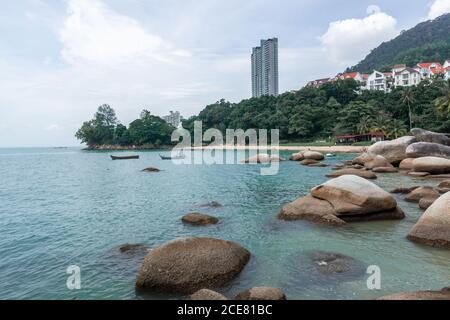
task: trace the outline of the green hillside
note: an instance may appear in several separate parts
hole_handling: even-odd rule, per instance
[[[403,63],[412,66],[421,61],[430,61],[443,62],[447,59],[450,59],[450,14],[446,14],[436,19],[424,22],[419,24],[410,30],[404,31],[397,37],[391,41],[382,43],[379,47],[375,48],[367,57],[355,66],[349,68],[349,71],[370,72],[375,69],[382,71],[390,67],[395,64]]]

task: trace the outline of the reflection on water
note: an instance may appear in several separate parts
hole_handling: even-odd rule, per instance
[[[178,237],[195,236],[207,236],[236,241],[252,252],[252,259],[239,278],[220,290],[229,296],[253,286],[280,286],[290,298],[307,299],[352,299],[371,298],[397,292],[440,288],[449,285],[450,266],[450,253],[445,250],[426,247],[409,242],[405,237],[422,213],[417,204],[404,202],[401,195],[395,195],[407,216],[403,221],[384,221],[356,223],[340,228],[318,226],[307,222],[286,222],[277,220],[276,215],[284,204],[308,193],[313,187],[326,181],[325,174],[332,169],[304,167],[295,162],[280,163],[280,172],[274,176],[260,176],[260,165],[175,165],[168,161],[161,161],[157,152],[133,152],[140,155],[140,160],[124,161],[111,161],[109,152],[86,152],[76,149],[0,149],[0,235],[0,281],[1,285],[0,298],[105,299],[180,298],[155,295],[136,296],[134,289],[135,276],[144,254],[124,255],[117,250],[124,243],[142,243],[151,248]],[[309,253],[320,251],[341,254],[352,258],[352,271],[334,278],[317,271]],[[400,174],[379,174],[378,184],[386,190],[417,185],[437,185],[437,181],[415,180]],[[180,221],[181,216],[193,210],[218,216],[221,220],[218,225],[200,228],[183,225]],[[364,268],[369,265],[379,265],[382,273],[382,291],[367,290]],[[77,291],[66,290],[66,267],[77,264],[81,269],[82,289]],[[151,174],[140,172],[148,166],[160,168],[162,172]],[[353,156],[340,155],[326,162],[333,164]],[[217,201],[224,206],[217,208],[203,207],[209,201]]]

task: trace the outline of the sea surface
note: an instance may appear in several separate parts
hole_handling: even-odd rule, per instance
[[[212,237],[234,241],[246,247],[252,254],[252,259],[240,276],[228,286],[218,290],[230,297],[243,290],[255,286],[281,287],[290,299],[370,299],[397,292],[436,289],[450,285],[450,251],[410,243],[405,237],[422,213],[417,204],[404,202],[400,196],[395,196],[408,217],[401,221],[354,223],[342,228],[317,226],[308,222],[286,222],[277,220],[276,216],[284,204],[308,193],[310,189],[326,181],[325,174],[332,169],[303,167],[296,162],[281,162],[278,175],[264,176],[260,174],[260,165],[179,165],[160,159],[158,154],[166,151],[132,152],[141,156],[139,160],[111,161],[110,154],[131,154],[114,152],[89,152],[78,149],[31,148],[27,149],[0,149],[0,299],[147,299],[178,298],[182,296],[139,295],[134,290],[135,277],[143,258],[143,253],[121,254],[118,247],[127,243],[141,243],[151,248],[178,237]],[[335,276],[318,272],[313,256],[322,251],[351,256],[350,271]],[[375,182],[388,191],[393,188],[438,183],[414,180],[401,174],[381,174]],[[215,215],[221,219],[218,225],[200,228],[183,225],[179,219],[193,210]],[[381,290],[368,290],[366,268],[373,264],[381,269]],[[69,290],[66,284],[68,277],[67,268],[74,265],[81,269],[81,290]],[[352,155],[340,155],[325,161],[331,164],[354,157]],[[224,206],[215,209],[201,206],[211,201],[217,201]],[[161,168],[160,173],[145,173],[140,170],[150,166]]]

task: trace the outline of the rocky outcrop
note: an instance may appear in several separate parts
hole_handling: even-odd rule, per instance
[[[315,165],[321,162],[318,161],[313,159],[305,159],[300,162],[301,165],[306,166]]]
[[[345,175],[354,175],[367,179],[377,179],[377,178],[376,174],[370,171],[357,169],[351,168],[346,168],[348,169],[344,169],[333,171],[326,175],[326,176],[330,178],[334,178],[339,177]]]
[[[427,142],[440,144],[448,146],[450,146],[450,138],[445,135],[446,134],[437,133],[418,128],[415,128],[410,131],[414,135],[418,142]]]
[[[278,216],[280,219],[289,220],[306,220],[328,225],[339,226],[343,225],[347,222],[380,220],[393,219],[403,219],[404,215],[403,211],[397,207],[397,201],[389,194],[376,185],[363,178],[353,175],[344,175],[331,180],[313,189],[309,195],[284,206]]]
[[[252,164],[256,164],[256,163],[260,164],[274,162],[278,162],[286,160],[277,155],[260,154],[252,157],[250,157],[242,161],[242,163]]]
[[[189,296],[190,300],[201,300],[205,301],[222,300],[228,300],[225,296],[219,293],[212,290],[206,289],[202,289],[198,291]]]
[[[377,155],[372,159],[373,160],[367,161],[364,165],[364,167],[370,170],[375,169],[373,168],[378,168],[382,167],[385,168],[389,167],[393,167],[389,161],[385,158],[383,156]]]
[[[445,180],[441,182],[440,182],[438,186],[438,188],[450,188],[450,180]]]
[[[191,293],[204,288],[218,288],[226,285],[232,280],[238,276],[250,259],[250,252],[236,243],[212,238],[182,238],[165,243],[149,252],[145,258],[143,263],[137,275],[136,284],[136,289],[140,291],[167,293]]]
[[[355,165],[359,165],[364,166],[366,162],[372,161],[375,157],[375,155],[367,153],[362,153],[362,154],[352,160],[351,164]]]
[[[406,150],[406,154],[408,158],[432,157],[450,158],[450,147],[443,145],[435,143],[423,142],[417,142],[419,143],[414,143],[409,146]]]
[[[416,138],[413,136],[406,136],[390,141],[381,141],[376,143],[368,148],[368,153],[374,155],[379,155],[384,157],[389,163],[393,164],[397,164],[406,158],[407,158],[406,153],[406,148],[412,143],[416,142]]]
[[[410,240],[427,245],[439,247],[445,247],[450,248],[450,191],[437,199],[425,212],[409,233],[407,238]]]
[[[439,291],[422,291],[414,292],[400,293],[382,297],[376,300],[450,300],[450,286]]]
[[[271,300],[273,301],[286,300],[286,296],[281,290],[277,288],[267,287],[255,287],[244,291],[240,293],[236,296],[235,300]]]
[[[205,214],[194,212],[195,213],[190,213],[182,217],[182,222],[186,224],[190,224],[196,226],[204,226],[212,224],[217,224],[219,221],[219,219],[215,217]]]
[[[400,162],[399,167],[400,170],[412,170],[412,164],[415,159],[416,158],[407,158]]]
[[[437,198],[441,195],[434,188],[430,187],[420,187],[415,189],[405,196],[405,201],[412,202],[418,202],[423,198]]]
[[[421,157],[423,158],[418,158],[413,161],[413,172],[427,172],[431,174],[443,174],[450,173],[450,159],[446,159],[437,157]]]

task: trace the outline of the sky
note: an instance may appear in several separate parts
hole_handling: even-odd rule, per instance
[[[206,106],[223,98],[232,102],[238,102],[251,96],[250,59],[251,49],[259,44],[260,39],[279,37],[280,91],[298,90],[309,80],[331,76],[360,61],[375,47],[422,21],[435,18],[450,11],[450,0],[347,0],[343,1],[321,0],[96,0],[16,0],[1,2],[0,14],[0,147],[79,146],[74,134],[82,122],[91,119],[98,106],[106,103],[112,106],[123,124],[128,125],[145,108],[159,116],[168,114],[170,110],[180,111],[184,118],[196,114]]]

